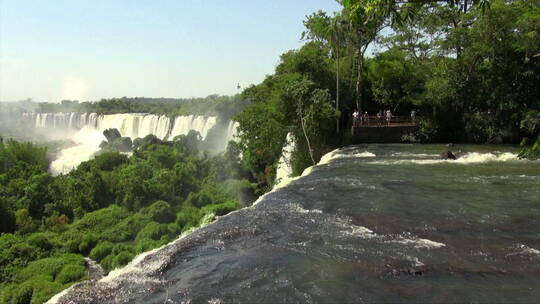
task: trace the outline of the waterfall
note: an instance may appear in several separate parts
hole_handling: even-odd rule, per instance
[[[28,122],[33,122],[35,128],[43,128],[69,130],[79,130],[86,126],[92,127],[101,131],[110,128],[116,128],[124,136],[131,137],[132,139],[145,137],[147,135],[152,134],[163,140],[168,139],[172,140],[175,136],[188,134],[190,130],[198,131],[204,139],[212,128],[217,125],[217,117],[213,116],[203,116],[193,115],[179,116],[173,119],[163,115],[136,113],[108,114],[104,115],[95,113],[23,113],[23,119]],[[238,126],[238,122],[229,121],[225,136],[227,142],[232,139],[235,134]]]
[[[290,178],[292,174],[291,157],[293,152],[295,148],[295,140],[293,135],[290,131],[286,137],[286,142],[282,150],[282,154],[278,162],[278,167],[276,171],[276,178],[277,184],[286,183],[289,178]]]
[[[227,143],[232,140],[234,140],[235,136],[238,135],[238,131],[239,123],[231,120],[229,123],[227,131],[226,140]]]
[[[116,128],[122,136],[134,139],[143,137],[152,134],[163,140],[172,140],[175,136],[188,134],[191,129],[200,133],[202,139],[206,139],[211,129],[215,127],[213,136],[218,138],[219,143],[212,147],[215,152],[221,152],[226,148],[228,141],[233,140],[237,132],[238,122],[231,121],[218,124],[217,116],[186,115],[177,117],[172,119],[165,115],[161,115],[138,113],[106,114],[90,113],[23,113],[23,120],[37,129],[45,131],[46,136],[51,132],[60,134],[62,139],[69,138],[77,145],[60,151],[58,158],[51,165],[51,172],[56,173],[66,173],[83,161],[88,160],[95,152],[99,151],[99,144],[104,140],[103,131],[110,128]]]
[[[190,115],[186,116],[180,116],[176,117],[172,131],[169,137],[171,139],[179,135],[187,135],[190,130],[198,131],[203,139],[205,138],[211,128],[215,126],[217,122],[217,118],[213,116],[199,116]]]

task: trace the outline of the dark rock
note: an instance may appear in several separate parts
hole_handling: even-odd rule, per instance
[[[410,267],[407,272],[408,274],[416,276],[421,275],[422,275],[428,271],[429,269],[427,265],[415,265],[417,266]]]
[[[100,143],[99,147],[102,149],[106,149],[109,145],[109,143],[105,140],[104,140]]]
[[[127,137],[122,137],[113,142],[114,147],[120,151],[123,152],[128,152],[132,151],[132,146],[133,146],[131,138]]]
[[[414,276],[419,276],[423,275],[430,270],[428,266],[421,263],[411,265],[411,264],[412,263],[408,262],[406,263],[398,263],[395,265],[385,265],[388,267],[393,268],[387,273],[391,276],[395,277],[399,277],[403,275]]]
[[[457,151],[459,152],[454,153],[454,155],[456,158],[457,159],[461,158],[461,157],[465,156],[466,153],[461,151]]]
[[[117,129],[113,128],[111,128],[103,131],[103,134],[106,138],[109,143],[112,143],[118,139],[122,138],[120,133]]]
[[[439,154],[439,158],[442,160],[455,160],[456,158],[456,156],[450,151],[444,151]]]

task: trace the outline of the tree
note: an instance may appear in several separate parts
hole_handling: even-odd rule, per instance
[[[356,59],[356,85],[355,89],[356,95],[356,106],[358,110],[362,112],[363,101],[364,81],[363,75],[364,69],[365,54],[368,48],[377,37],[380,31],[384,26],[385,16],[369,6],[365,7],[360,6],[353,3],[355,1],[344,1],[345,8],[344,11],[344,15],[349,24],[349,42],[353,47]]]
[[[301,127],[303,138],[305,138],[312,165],[316,164],[314,152],[315,151],[312,139],[316,138],[320,149],[321,144],[325,142],[324,140],[328,132],[328,121],[334,120],[339,114],[330,106],[331,100],[330,95],[327,90],[316,89],[313,82],[305,78],[289,83],[288,92],[293,96],[296,101],[296,108],[297,120]]]

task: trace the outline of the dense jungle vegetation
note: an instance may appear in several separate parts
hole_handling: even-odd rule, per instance
[[[390,109],[397,115],[407,115],[414,108],[421,118],[419,131],[407,139],[414,142],[518,143],[525,136],[530,145],[536,140],[540,127],[540,2],[525,0],[505,1],[499,0],[423,1],[361,0],[343,0],[343,10],[332,15],[319,10],[305,18],[304,46],[284,53],[274,74],[270,75],[260,84],[252,86],[243,91],[242,97],[251,103],[235,118],[240,122],[240,146],[247,166],[261,176],[266,175],[270,181],[288,132],[293,132],[297,145],[293,158],[295,173],[299,175],[304,168],[316,162],[326,152],[336,146],[347,144],[350,136],[351,115],[354,110],[366,111],[372,115],[383,109]]]
[[[12,140],[0,141],[0,302],[5,303],[41,303],[73,283],[87,278],[84,257],[89,257],[99,262],[106,272],[125,265],[137,254],[165,244],[177,238],[180,234],[211,220],[215,216],[223,215],[240,207],[240,202],[253,197],[253,186],[245,179],[246,173],[239,164],[239,159],[229,152],[213,158],[199,152],[198,147],[200,143],[198,134],[193,131],[186,136],[179,136],[170,142],[163,142],[152,135],[136,141],[133,155],[129,157],[114,151],[104,151],[93,159],[83,163],[69,174],[53,177],[47,171],[49,164],[45,154],[46,149],[30,143],[23,143]]]

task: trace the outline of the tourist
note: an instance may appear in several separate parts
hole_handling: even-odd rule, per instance
[[[369,124],[369,116],[367,111],[363,114],[364,118],[364,122],[367,127]]]
[[[382,124],[383,117],[383,113],[381,109],[377,114],[377,122],[378,126],[381,126]]]
[[[387,109],[389,110],[386,110],[386,115],[387,125],[389,126],[391,121],[392,115],[391,110]]]
[[[355,109],[355,110],[352,115],[353,117],[353,127],[356,127],[358,124],[359,113],[358,110]]]
[[[415,124],[416,116],[416,112],[413,108],[410,113],[411,119],[412,124]]]

